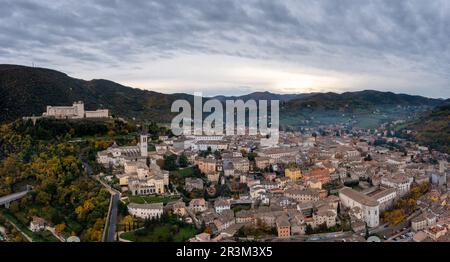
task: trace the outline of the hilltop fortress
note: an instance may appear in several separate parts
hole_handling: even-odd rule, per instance
[[[84,109],[84,104],[81,100],[77,102],[74,102],[72,106],[47,106],[46,112],[41,115],[44,117],[53,117],[59,119],[69,119],[90,118],[107,118],[109,115],[109,109],[101,109],[93,111],[88,111]]]
[[[46,111],[39,117],[25,117],[22,119],[26,120],[30,119],[34,120],[43,117],[47,118],[64,119],[72,119],[95,118],[109,118],[109,109],[100,109],[92,111],[85,110],[83,101],[77,101],[79,102],[74,102],[72,106],[47,106]]]

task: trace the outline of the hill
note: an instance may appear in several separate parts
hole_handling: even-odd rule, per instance
[[[397,94],[390,92],[384,92],[372,90],[363,90],[365,91],[351,92],[347,92],[340,94],[330,92],[326,93],[317,93],[309,96],[291,100],[287,105],[294,107],[304,107],[310,105],[316,107],[335,109],[340,109],[344,107],[355,109],[360,107],[365,108],[370,107],[387,105],[404,106],[435,106],[443,102],[439,99],[432,99],[424,97],[404,94]]]
[[[178,99],[185,99],[192,101],[191,95],[181,93],[175,94],[166,94],[124,86],[108,80],[96,79],[88,81],[71,77],[65,74],[54,70],[14,65],[0,65],[0,91],[2,95],[0,102],[0,122],[12,121],[23,116],[40,115],[45,111],[47,105],[71,105],[74,101],[83,100],[87,110],[102,108],[107,108],[111,110],[112,115],[128,118],[151,120],[168,123],[174,114],[169,113],[172,102]],[[255,92],[247,95],[230,97],[224,96],[213,97],[223,101],[230,99],[251,99],[280,100],[280,121],[282,125],[294,128],[315,125],[344,123],[369,128],[377,126],[383,122],[401,119],[411,119],[417,114],[433,108],[443,103],[443,100],[403,94],[367,90],[359,92],[331,93],[277,94],[266,92]]]
[[[436,108],[430,111],[425,113],[416,120],[411,122],[407,124],[405,128],[410,130],[413,132],[411,134],[412,138],[420,144],[429,146],[431,148],[450,154],[450,103],[447,103],[444,105]]]
[[[219,100],[223,102],[224,101],[228,99],[234,99],[232,100],[241,99],[245,101],[252,99],[259,100],[278,100],[281,102],[286,102],[295,99],[299,99],[314,95],[315,93],[293,94],[277,94],[266,91],[264,92],[254,92],[246,95],[238,96],[222,96],[224,95],[212,97]]]
[[[397,94],[390,92],[383,92],[371,90],[366,90],[355,92],[347,92],[340,94],[330,92],[328,93],[317,93],[304,97],[290,100],[285,103],[281,110],[283,115],[282,122],[288,125],[294,125],[297,123],[312,125],[344,123],[367,128],[373,128],[384,122],[392,121],[402,119],[411,119],[417,114],[435,107],[442,104],[443,100],[403,94]]]
[[[2,113],[0,116],[0,122],[11,121],[23,116],[40,115],[45,111],[47,105],[61,106],[62,105],[70,105],[75,101],[83,100],[87,109],[107,108],[111,110],[112,114],[129,118],[150,119],[161,121],[167,119],[167,114],[173,101],[177,99],[190,99],[191,95],[180,94],[174,95],[170,95],[123,86],[111,81],[99,79],[88,81],[73,78],[63,73],[54,70],[12,65],[0,65],[0,91],[3,97],[0,101],[0,109]]]

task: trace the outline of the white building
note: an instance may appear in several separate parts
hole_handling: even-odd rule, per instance
[[[294,199],[296,202],[301,203],[307,203],[312,202],[319,201],[320,197],[319,191],[318,190],[308,189],[301,189],[289,188],[284,191],[284,196],[288,198]]]
[[[262,196],[262,195],[266,193],[266,189],[262,185],[258,184],[254,184],[249,187],[249,191],[251,199],[255,200],[259,199],[260,200]]]
[[[347,208],[359,207],[362,211],[363,219],[369,227],[375,227],[379,225],[379,203],[373,198],[363,194],[350,188],[347,187],[340,190],[339,195],[340,200],[342,205]]]
[[[163,215],[163,203],[144,204],[140,204],[132,203],[128,205],[128,212],[133,216],[144,219],[156,219]]]
[[[192,150],[197,151],[197,150],[204,151],[210,150],[213,152],[219,150],[224,150],[228,149],[228,143],[224,141],[210,140],[197,140],[196,142],[192,144]]]
[[[258,156],[263,157],[267,157],[274,161],[275,163],[279,162],[281,158],[286,157],[294,157],[298,154],[299,150],[299,148],[293,147],[275,147],[271,148],[262,149],[258,152]]]
[[[33,215],[32,220],[30,223],[30,230],[33,232],[38,232],[42,231],[46,229],[46,221],[42,218],[35,216],[34,217]]]
[[[434,226],[436,224],[437,220],[436,216],[430,213],[425,213],[427,214],[422,214],[416,217],[411,220],[411,225],[412,229],[416,232],[426,229],[428,227]]]
[[[397,196],[397,194],[396,189],[392,188],[387,188],[389,189],[385,189],[380,192],[377,193],[372,196],[379,204],[379,211],[382,212],[392,207],[394,203]]]
[[[143,133],[140,137],[140,143],[135,146],[119,146],[115,143],[111,146],[105,150],[97,152],[97,162],[104,165],[120,166],[124,166],[126,162],[139,161],[145,163],[147,159],[148,155],[148,146],[147,142],[149,137]]]
[[[45,117],[53,117],[59,119],[71,119],[92,118],[109,118],[109,109],[103,109],[92,111],[88,111],[84,109],[84,104],[81,100],[77,102],[74,102],[72,106],[47,106],[46,111],[42,116]]]
[[[326,224],[328,228],[333,227],[336,225],[336,219],[337,215],[335,211],[331,209],[324,207],[325,208],[320,208],[317,213],[313,214],[313,225],[310,225],[314,228],[325,223]]]
[[[225,199],[217,199],[214,203],[214,207],[217,214],[219,214],[226,210],[230,210],[231,204],[230,206],[230,201],[229,201]]]
[[[132,194],[133,195],[151,195],[156,194],[160,195],[165,193],[164,181],[164,177],[160,175],[153,175],[146,179],[139,179],[135,177],[129,178],[128,179],[128,187]]]
[[[211,238],[211,235],[207,233],[201,233],[199,234],[198,234],[190,239],[189,238],[189,242],[210,242]]]
[[[124,174],[119,177],[119,181],[121,186],[127,186],[133,195],[142,195],[161,194],[165,194],[165,186],[169,186],[169,173],[160,169],[160,167],[155,164],[150,164],[149,168],[146,163],[140,162],[131,162],[127,161],[124,165]]]
[[[195,213],[200,212],[204,212],[207,208],[207,204],[205,200],[206,199],[200,198],[196,198],[198,199],[192,199],[190,202],[189,206]]]
[[[406,194],[410,191],[410,187],[413,181],[413,177],[409,178],[401,175],[395,175],[393,176],[386,176],[382,177],[381,181],[381,185],[393,188],[397,190],[397,194],[400,196],[404,196]]]
[[[220,135],[210,135],[212,136],[204,135],[200,135],[196,136],[194,135],[190,135],[185,137],[189,139],[194,139],[196,141],[222,141],[224,138],[224,136]]]

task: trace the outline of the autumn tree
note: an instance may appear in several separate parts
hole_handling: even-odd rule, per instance
[[[388,222],[394,225],[397,225],[403,221],[406,217],[405,213],[403,209],[395,209],[391,211],[386,211],[384,214],[384,219]]]
[[[55,227],[55,231],[59,234],[60,234],[65,230],[66,226],[63,222],[62,224],[57,224]]]

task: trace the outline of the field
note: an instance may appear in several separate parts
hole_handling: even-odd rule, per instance
[[[168,202],[175,201],[179,199],[179,197],[172,197],[154,196],[129,196],[129,199],[130,203],[144,204],[147,203],[158,203],[162,202],[163,204],[167,204]]]
[[[175,171],[171,171],[170,174],[172,176],[180,178],[183,178],[195,176],[195,172],[193,168],[191,167],[186,167],[188,168],[183,168]]]
[[[185,178],[190,177],[201,177],[201,174],[199,170],[194,168],[195,167],[187,167],[185,168],[181,168],[177,170],[173,171],[170,171],[170,180],[173,184],[178,185],[184,185],[184,182]]]

